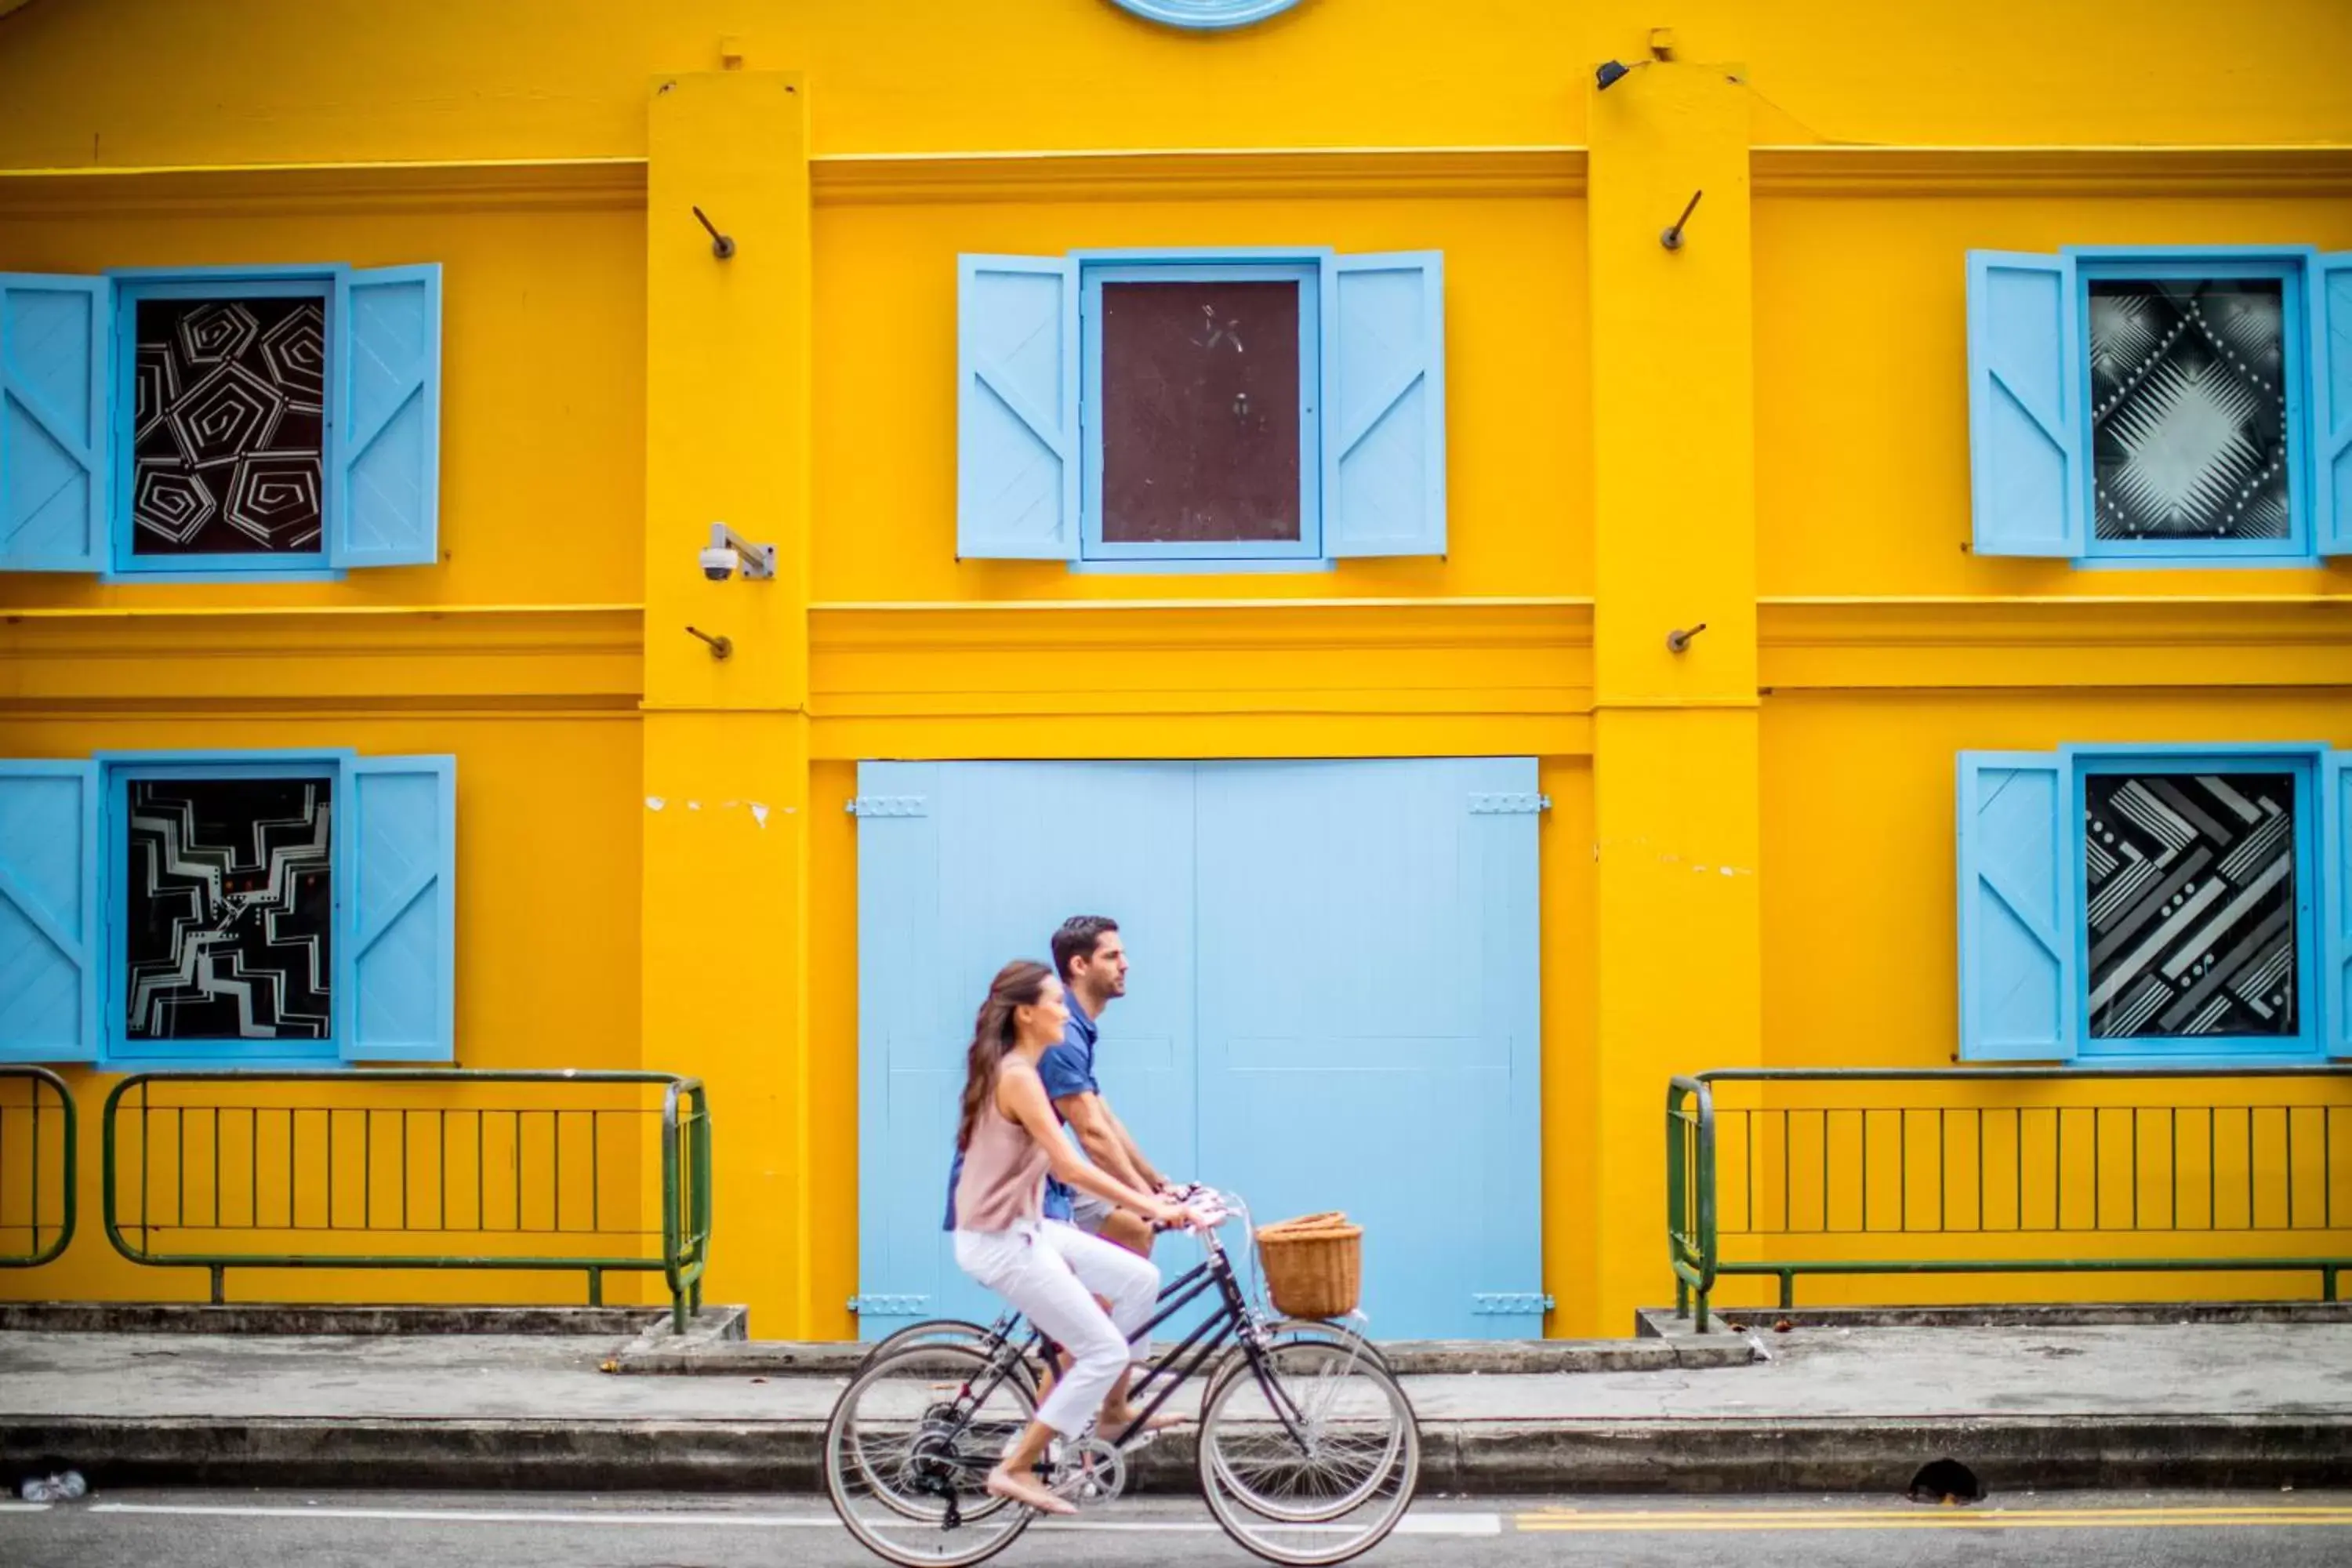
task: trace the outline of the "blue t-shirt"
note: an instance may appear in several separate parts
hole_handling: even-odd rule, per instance
[[[1100,1092],[1094,1075],[1094,1056],[1099,1027],[1073,997],[1068,1002],[1069,1019],[1063,1042],[1045,1051],[1039,1064],[1039,1073],[1051,1100],[1083,1092]],[[1045,1218],[1069,1220],[1073,1214],[1073,1190],[1048,1174],[1041,1209]],[[963,1163],[963,1150],[955,1151],[948,1181],[944,1230],[955,1230],[955,1194]]]

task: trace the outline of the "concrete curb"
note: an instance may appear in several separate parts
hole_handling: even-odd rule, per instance
[[[0,1302],[0,1332],[314,1336],[472,1335],[635,1336],[656,1321],[667,1325],[667,1308],[532,1306],[320,1306],[316,1305],[74,1302]]]
[[[1697,1334],[1692,1320],[1678,1319],[1671,1308],[1642,1308],[1635,1313],[1635,1333],[1646,1341],[1667,1340],[1690,1346],[1753,1332],[1768,1333],[1784,1321],[1794,1328],[1993,1328],[2032,1330],[2095,1327],[2166,1327],[2192,1324],[2352,1324],[2352,1302],[2256,1301],[2230,1302],[2036,1304],[1952,1307],[1713,1307],[1708,1333]]]
[[[1793,1491],[1895,1495],[1927,1460],[1951,1457],[1969,1466],[1990,1491],[2101,1488],[2241,1489],[2312,1488],[2352,1483],[2352,1419],[2186,1415],[2119,1419],[2095,1416],[1603,1422],[1424,1422],[1423,1491],[1470,1495],[1590,1493],[1730,1494]],[[818,1491],[818,1422],[624,1422],[256,1419],[120,1420],[0,1416],[0,1472],[63,1462],[81,1469],[98,1485],[798,1492]],[[1137,1489],[1166,1492],[1192,1490],[1192,1444],[1180,1435],[1162,1439],[1139,1457]]]
[[[1380,1350],[1399,1375],[1455,1374],[1550,1374],[1705,1370],[1748,1366],[1757,1359],[1750,1341],[1739,1336],[1712,1334],[1665,1339],[1499,1342],[1457,1341],[1381,1341]],[[712,1321],[715,1314],[730,1309],[705,1309],[705,1327],[682,1337],[669,1336],[666,1321],[615,1354],[611,1371],[625,1374],[677,1374],[727,1376],[850,1376],[869,1348],[862,1343],[746,1341],[739,1325]]]

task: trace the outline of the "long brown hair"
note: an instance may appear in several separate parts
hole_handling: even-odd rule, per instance
[[[972,1040],[968,1050],[967,1080],[963,1089],[957,1147],[967,1151],[980,1111],[994,1090],[1000,1065],[1013,1047],[1017,1032],[1016,1008],[1041,1002],[1045,984],[1055,973],[1048,966],[1030,960],[1013,960],[998,972],[977,1015]]]

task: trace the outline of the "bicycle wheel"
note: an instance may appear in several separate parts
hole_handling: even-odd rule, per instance
[[[969,1345],[986,1353],[1006,1339],[998,1330],[1003,1326],[1008,1333],[1025,1339],[1021,1320],[1015,1317],[992,1327],[962,1320],[936,1320],[919,1322],[895,1331],[870,1346],[852,1375],[860,1375],[884,1357],[909,1344],[924,1343]],[[1024,1357],[1019,1364],[1034,1396],[1035,1389],[1034,1374]]]
[[[1034,1400],[1024,1384],[1006,1374],[992,1358],[967,1345],[914,1342],[877,1360],[845,1389],[826,1425],[821,1447],[827,1493],[838,1517],[861,1544],[901,1568],[956,1568],[982,1562],[1010,1543],[1034,1518],[1032,1511],[985,1493],[984,1478],[1034,1415]]]
[[[1401,1521],[1418,1487],[1418,1429],[1409,1401],[1392,1376],[1339,1344],[1302,1340],[1273,1348],[1246,1374],[1226,1377],[1204,1407],[1198,1440],[1199,1474],[1213,1516],[1235,1542],[1268,1562],[1313,1568],[1346,1562],[1376,1545]]]
[[[1269,1346],[1306,1342],[1328,1343],[1347,1350],[1393,1377],[1394,1370],[1374,1342],[1342,1324],[1324,1320],[1286,1318],[1266,1321],[1261,1330]],[[1225,1381],[1246,1371],[1249,1364],[1245,1350],[1238,1343],[1224,1353],[1211,1373],[1202,1400],[1204,1410]]]

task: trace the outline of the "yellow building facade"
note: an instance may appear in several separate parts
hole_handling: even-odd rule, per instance
[[[457,758],[455,1061],[465,1068],[658,1068],[703,1078],[718,1122],[711,1300],[749,1302],[763,1337],[858,1332],[860,1058],[860,764],[880,761],[1535,758],[1542,1290],[1550,1334],[1616,1333],[1668,1295],[1658,1106],[1669,1075],[1716,1067],[1947,1067],[1959,1058],[1954,758],[2091,745],[2352,747],[2352,572],[2339,556],[2254,566],[1993,556],[1972,548],[1969,253],[2213,246],[2352,251],[2352,13],[2321,0],[2277,0],[2216,29],[2210,6],[1988,4],[1927,18],[1852,4],[1700,4],[1677,14],[1525,0],[1437,13],[1411,0],[1309,0],[1229,31],[1165,25],[1104,0],[701,0],[349,6],[33,0],[0,21],[0,272],[437,263],[441,269],[437,561],[287,580],[141,581],[130,573],[0,573],[0,757],[304,746]],[[1295,247],[1444,255],[1444,553],[1324,561],[1316,571],[1074,571],[1064,561],[959,558],[958,257]],[[58,1262],[0,1279],[12,1299],[201,1298],[203,1274],[136,1269],[105,1247],[95,1157],[84,1155],[82,1236]],[[575,1300],[569,1281],[326,1271],[242,1275],[246,1298]],[[2004,1294],[2297,1291],[2301,1282],[2224,1275],[2200,1281],[2001,1281]],[[713,519],[779,550],[773,580],[709,582],[697,560]],[[110,1074],[66,1068],[91,1122]],[[2338,1089],[2300,1082],[2263,1100],[2352,1104]],[[1867,1281],[1820,1288],[1819,1300],[1881,1298]],[[735,242],[721,260],[694,209]]]

